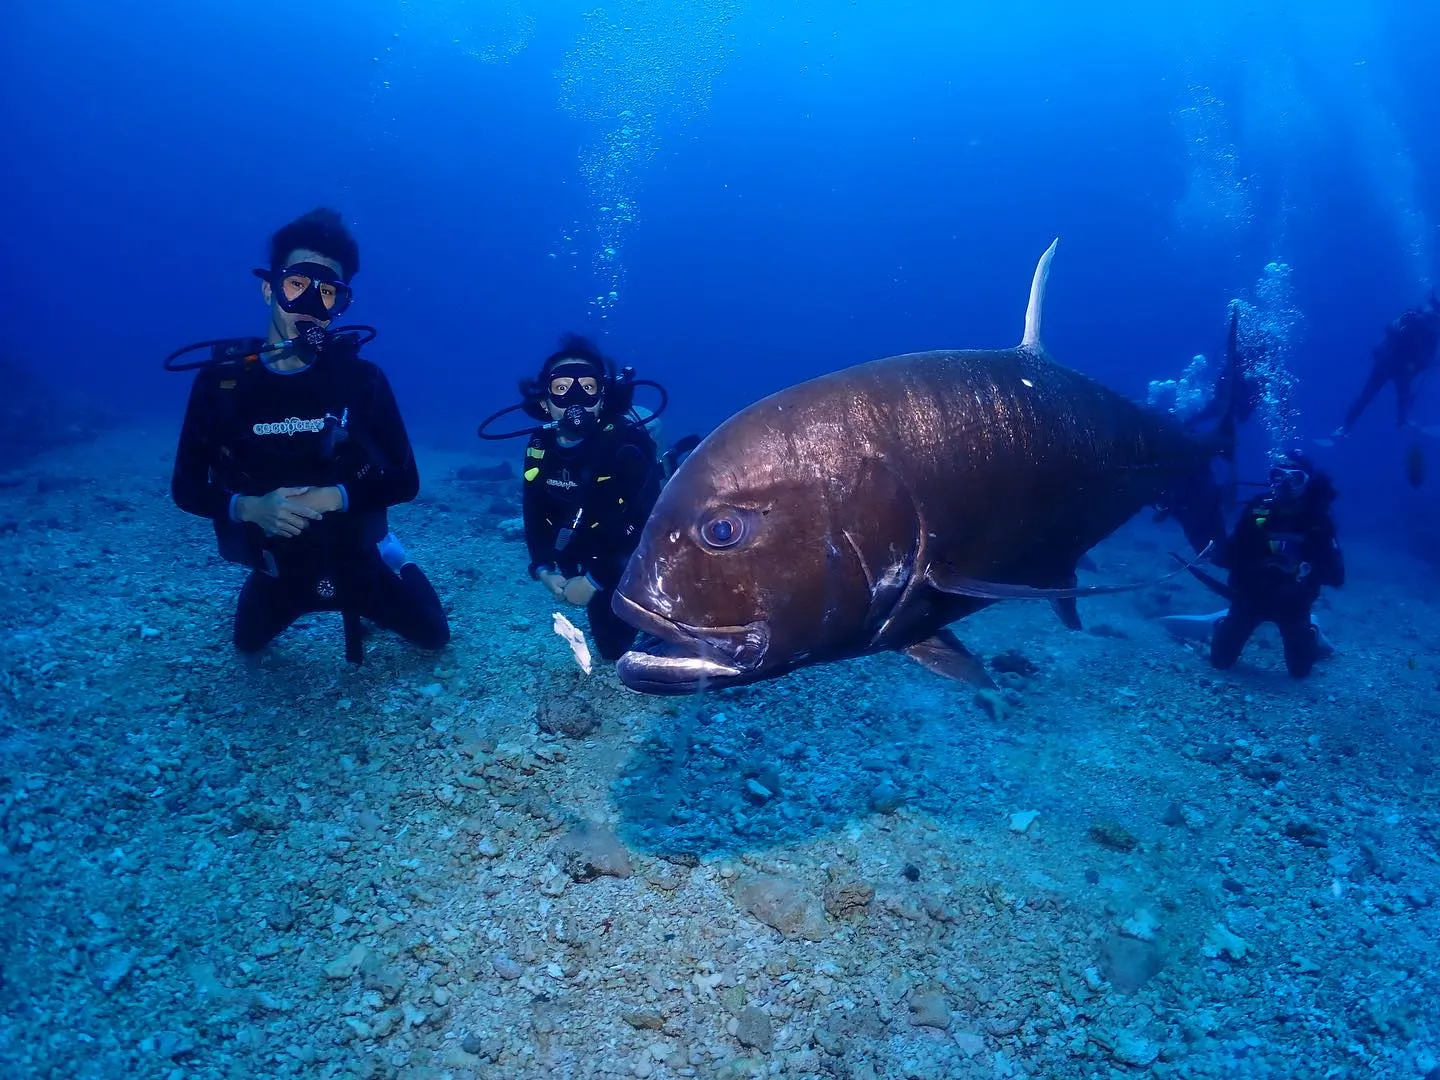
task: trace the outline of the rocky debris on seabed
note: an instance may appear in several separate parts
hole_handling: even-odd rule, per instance
[[[1434,811],[1438,604],[1434,572],[1355,543],[1349,585],[1321,616],[1344,631],[1343,650],[1300,684],[1289,680],[1269,629],[1226,675],[1171,642],[1126,595],[1086,600],[1086,622],[1124,636],[1072,634],[1023,604],[996,605],[958,627],[970,648],[1005,660],[1000,692],[986,700],[889,655],[805,671],[773,683],[680,701],[631,695],[603,667],[584,679],[549,630],[554,600],[527,577],[524,546],[490,509],[518,480],[457,454],[421,454],[422,474],[445,498],[395,509],[391,523],[451,609],[456,641],[436,657],[373,633],[363,668],[344,666],[336,617],[308,616],[251,663],[232,655],[229,623],[243,573],[217,559],[210,534],[167,503],[168,444],[129,433],[28,463],[25,483],[0,488],[0,570],[11,584],[0,601],[0,1076],[485,1078],[608,1077],[978,1078],[1435,1076],[1440,822]],[[1142,522],[1105,545],[1101,566],[1137,569],[1161,564],[1170,534]],[[1203,589],[1176,583],[1165,610],[1209,610]],[[97,515],[94,475],[117,500]]]

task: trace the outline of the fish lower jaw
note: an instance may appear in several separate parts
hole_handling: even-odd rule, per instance
[[[633,650],[622,655],[617,663],[616,671],[621,682],[630,689],[650,694],[671,695],[687,694],[728,685],[743,677],[741,669],[714,659],[692,655],[668,655],[664,653]]]
[[[761,622],[741,627],[697,628],[680,624],[656,613],[617,590],[612,599],[612,608],[618,616],[641,632],[642,638],[617,662],[617,675],[628,688],[655,694],[684,694],[753,680],[763,664],[769,645],[769,628]]]

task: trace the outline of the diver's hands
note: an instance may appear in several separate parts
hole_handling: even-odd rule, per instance
[[[334,486],[305,489],[303,494],[292,496],[292,502],[304,505],[322,514],[341,511],[343,500],[339,488]]]
[[[541,570],[537,572],[537,578],[556,599],[561,599],[564,595],[567,583],[564,576],[552,570]]]
[[[320,519],[324,514],[295,497],[307,495],[312,489],[308,487],[282,487],[262,496],[241,496],[236,503],[237,515],[242,521],[255,524],[268,536],[296,537],[312,522]]]
[[[572,579],[565,583],[563,591],[563,598],[573,606],[586,606],[599,590],[587,577],[581,576]]]

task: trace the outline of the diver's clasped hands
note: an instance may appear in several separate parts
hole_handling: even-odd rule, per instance
[[[269,537],[297,537],[313,521],[319,521],[326,513],[341,510],[342,499],[339,489],[334,487],[282,487],[262,496],[242,496],[236,502],[236,515],[241,521],[256,524]]]
[[[568,579],[561,574],[552,570],[542,570],[537,572],[537,578],[556,599],[561,599],[575,606],[586,606],[599,590],[588,577],[583,575]]]

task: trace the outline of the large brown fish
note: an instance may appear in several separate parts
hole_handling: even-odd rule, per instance
[[[1040,341],[1041,308],[1054,243],[1035,268],[1022,343],[1015,349],[918,352],[872,361],[793,386],[741,410],[706,438],[666,485],[612,601],[616,613],[653,637],[622,657],[617,672],[626,686],[649,693],[681,693],[772,678],[797,667],[885,650],[902,651],[941,673],[984,683],[984,669],[944,627],[1002,598],[1040,597],[1054,600],[1068,626],[1079,626],[1074,597],[1110,589],[1076,589],[1075,568],[1085,552],[1147,505],[1164,505],[1180,520],[1196,549],[1224,536],[1218,488],[1210,477],[1210,460],[1233,441],[1233,412],[1228,410],[1215,437],[1195,437],[1168,416],[1148,411],[1095,381],[1049,360]]]

